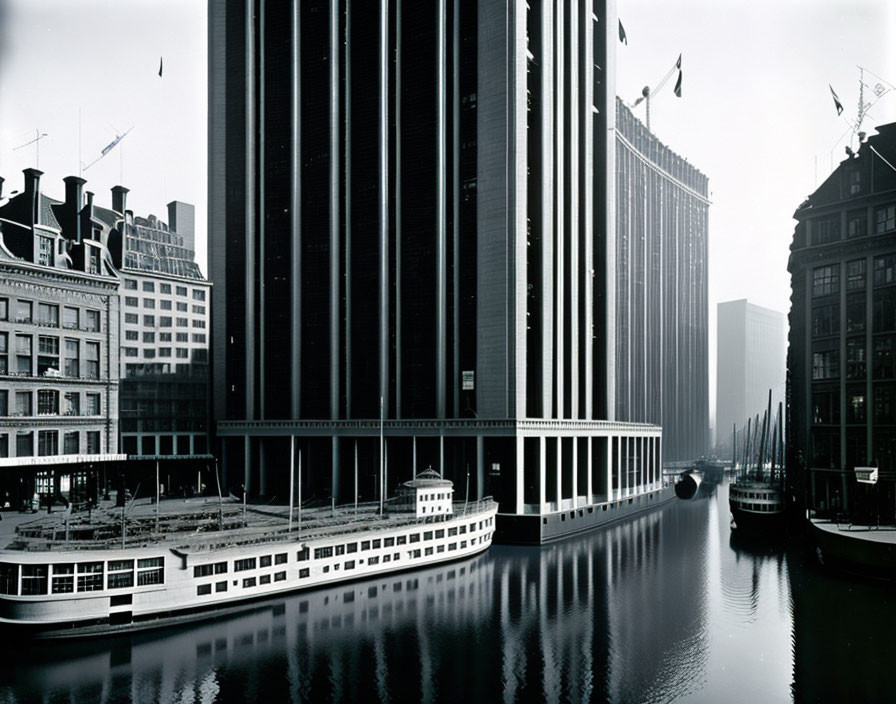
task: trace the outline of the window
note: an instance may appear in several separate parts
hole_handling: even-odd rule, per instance
[[[33,431],[17,431],[16,436],[16,457],[28,457],[33,456],[34,452],[33,441]]]
[[[256,586],[257,581],[255,577],[248,577],[244,578],[242,584],[243,588],[250,588]]]
[[[52,594],[66,593],[70,593],[74,592],[74,564],[57,564],[52,567]]]
[[[187,327],[188,325],[188,319],[179,317],[176,319],[176,323],[178,327]]]
[[[128,588],[134,586],[134,559],[128,560],[111,560],[108,562],[107,585],[108,589],[119,588]]]
[[[896,205],[889,205],[877,208],[875,215],[875,233],[880,234],[891,230],[896,229]]]
[[[199,333],[193,333],[192,336],[192,343],[206,344],[206,335]]]
[[[865,399],[864,391],[860,389],[848,390],[846,407],[847,417],[847,423],[859,423],[863,424],[866,422]]]
[[[38,391],[38,415],[58,415],[59,411],[59,392],[55,390],[48,390],[42,389]]]
[[[423,539],[426,540],[432,540],[433,538],[433,531],[425,531],[423,535]]]
[[[144,315],[143,317],[144,325],[150,327],[155,327],[155,315]]]
[[[889,254],[874,258],[874,269],[873,278],[875,286],[881,286],[896,283],[896,254]]]
[[[155,300],[153,299],[147,298],[143,300],[143,307],[146,309],[155,309]]]
[[[201,289],[194,289],[192,294],[193,300],[200,301],[206,301],[206,296],[205,291]]]
[[[8,298],[0,298],[0,320],[8,320]]]
[[[44,326],[55,327],[59,327],[59,306],[50,304],[40,303],[38,305],[38,323]]]
[[[176,348],[176,357],[181,359],[185,359],[189,358],[189,350],[184,348]]]
[[[69,329],[78,329],[79,325],[79,309],[73,307],[65,306],[63,309],[63,314],[62,323],[64,328]]]
[[[212,593],[212,584],[202,584],[197,586],[197,595],[199,596],[208,595]]]
[[[159,341],[162,342],[171,342],[172,338],[171,333],[169,332],[160,332],[159,335]]]
[[[884,332],[896,330],[896,287],[888,287],[873,291],[874,295],[872,303],[873,311],[873,328],[875,332]]]
[[[379,564],[379,557],[377,556],[371,556],[368,560],[368,565],[375,565]]]
[[[847,379],[864,379],[866,374],[864,337],[852,337],[847,339],[846,344],[846,373]]]
[[[813,222],[813,245],[817,245],[826,244],[840,239],[840,215],[838,215],[818,219]]]
[[[137,290],[138,286],[137,285],[137,281],[132,279],[125,279],[124,282],[126,290]]]
[[[193,305],[192,308],[192,312],[195,314],[204,315],[205,313],[205,306],[197,305]]]
[[[194,328],[203,329],[207,326],[205,320],[193,320],[192,323],[192,327]]]
[[[888,379],[896,377],[896,336],[892,335],[879,336],[874,339],[873,356],[873,379]]]
[[[344,569],[346,570],[350,570],[355,568],[355,561],[353,560],[349,560],[344,563]]]
[[[137,586],[143,586],[164,583],[164,557],[157,557],[155,558],[143,558],[137,560]]]
[[[15,322],[31,323],[32,318],[32,301],[17,300],[15,310]]]
[[[857,210],[847,213],[847,236],[851,238],[863,236],[867,234],[867,224],[868,222],[866,210]]]
[[[354,553],[358,551],[358,546],[357,542],[351,542],[353,543],[348,543],[346,546],[346,552],[349,553]]]
[[[28,391],[15,391],[15,416],[32,416],[32,392]]]
[[[407,536],[401,535],[396,537],[396,544],[399,545],[405,545],[407,541]]]
[[[259,584],[261,585],[270,584],[271,582],[271,575],[267,574],[259,576]]]
[[[99,379],[100,375],[100,343],[88,341],[85,344],[85,376],[89,379]]]
[[[379,549],[381,546],[381,540],[379,539],[375,539],[372,541],[371,548],[374,549]]]
[[[297,552],[297,561],[307,561],[310,557],[310,551],[308,547],[306,547]]]
[[[138,331],[134,330],[125,330],[125,340],[130,341],[139,341],[139,335]]]
[[[371,544],[369,540],[365,541],[361,541],[361,550],[364,551],[369,550]]]
[[[0,392],[0,416],[8,416],[9,412],[9,391],[3,388]]]
[[[262,568],[266,567],[270,567],[272,563],[272,556],[268,555],[260,556],[259,562],[259,566]]]
[[[78,563],[77,568],[77,588],[78,592],[99,591],[103,589],[103,562],[98,562]]]
[[[16,335],[16,370],[17,375],[32,376],[32,337],[29,335]]]
[[[248,570],[256,568],[256,558],[247,558],[245,559],[235,560],[234,565],[234,570],[235,572]]]
[[[63,415],[70,416],[80,416],[80,393],[76,391],[65,391],[63,397],[63,407],[62,409]]]
[[[280,571],[275,573],[274,574],[274,580],[275,582],[284,581],[286,580],[286,571]]]
[[[63,454],[68,455],[80,453],[80,433],[77,431],[68,431],[64,433],[63,446]]]
[[[160,293],[165,294],[170,294],[171,292],[171,285],[167,283],[160,283]]]
[[[159,301],[159,306],[161,310],[172,310],[172,301],[165,299]]]
[[[815,268],[813,272],[813,296],[819,296],[835,294],[839,292],[839,265],[835,264]]]
[[[223,592],[227,591],[228,586],[227,581],[222,581],[215,584],[215,593]]]
[[[51,456],[58,455],[58,431],[54,430],[41,430],[38,434],[38,456]]]
[[[79,340],[66,338],[65,343],[65,376],[70,377],[79,377]]]
[[[275,555],[274,564],[285,564],[288,559],[287,553],[280,553]]]
[[[138,349],[134,347],[123,347],[124,356],[129,357],[138,357]]]
[[[301,568],[299,572],[299,577],[302,578],[306,578],[309,576],[310,572],[309,568]]]
[[[155,287],[154,282],[150,281],[144,281],[142,285],[142,290],[145,292],[155,292]]]
[[[48,583],[48,574],[49,570],[47,565],[22,565],[22,582],[21,595],[41,595],[47,593]]]
[[[188,342],[188,334],[179,332],[175,334],[175,338],[177,342]]]
[[[187,288],[183,286],[177,286],[176,289],[176,294],[179,296],[187,296]]]
[[[8,374],[8,332],[0,332],[0,374]]]
[[[828,379],[839,377],[839,357],[837,349],[827,351],[813,353],[813,380]]]
[[[169,347],[161,347],[158,351],[159,357],[171,357],[171,348]]]
[[[59,338],[52,336],[45,336],[41,335],[38,339],[38,349],[37,372],[39,376],[59,376]]]
[[[125,313],[125,324],[139,324],[139,315],[132,313]]]
[[[176,304],[176,308],[178,312],[187,312],[188,310],[188,303],[179,302]]]
[[[132,307],[138,307],[138,298],[133,296],[125,296],[125,306]]]
[[[160,316],[159,323],[159,327],[172,327],[172,316]]]
[[[86,454],[99,454],[101,449],[100,436],[100,431],[86,431]]]
[[[101,274],[100,259],[100,253],[97,247],[89,246],[86,253],[87,255],[87,273],[94,274]]]
[[[144,343],[155,343],[155,332],[143,332],[142,337]]]

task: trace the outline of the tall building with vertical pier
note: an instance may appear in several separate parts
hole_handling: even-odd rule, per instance
[[[562,10],[543,0],[511,0],[505,3],[323,0],[280,4],[250,1],[210,5],[209,260],[213,292],[213,347],[214,409],[225,483],[244,483],[252,494],[282,496],[288,487],[293,442],[301,454],[303,496],[328,502],[372,499],[379,494],[380,432],[384,435],[385,492],[431,463],[473,498],[493,493],[500,503],[499,534],[512,541],[541,542],[646,508],[663,499],[659,426],[615,422],[615,54],[617,22],[613,0],[563,3]]]

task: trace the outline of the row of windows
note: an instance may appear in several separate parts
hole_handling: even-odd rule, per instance
[[[816,297],[837,294],[840,290],[840,263],[813,268],[812,295]],[[872,275],[874,287],[896,284],[896,254],[887,254],[874,257]],[[846,262],[847,286],[847,291],[864,289],[866,285],[866,260],[862,259]]]
[[[141,333],[137,330],[125,330],[125,341],[140,341],[142,338],[142,343],[153,344],[158,340],[160,342],[172,342],[172,333],[168,332],[159,332],[158,335],[154,332],[145,331]],[[206,343],[208,337],[203,333],[193,333],[191,336],[187,333],[177,333],[177,342],[186,342],[190,341],[202,344]]]
[[[16,299],[0,298],[0,320],[11,320],[18,323],[31,323],[47,327],[60,327],[60,305],[38,302],[36,312],[34,306],[34,302],[26,299]],[[87,309],[71,306],[61,306],[61,326],[66,329],[80,329],[91,332],[100,332],[101,314],[99,310]]]
[[[158,321],[158,327],[191,327],[201,329],[206,328],[206,321],[201,319],[195,319],[191,322],[186,318],[180,317],[174,318],[171,316],[159,316]],[[153,315],[144,315],[143,320],[144,325],[150,327],[156,327],[156,317]],[[125,324],[139,324],[139,318],[137,314],[129,314],[125,313]]]
[[[280,582],[286,580],[286,571],[279,571],[272,575],[268,574],[257,577],[247,577],[242,580],[242,588],[250,588],[259,585],[266,585],[272,582]],[[197,595],[200,596],[212,594],[212,584],[202,584],[197,586]],[[228,591],[228,581],[219,581],[214,584],[214,589],[215,593],[219,593]],[[238,580],[233,580],[233,587],[239,584]]]
[[[154,348],[146,349],[142,349],[144,359],[153,359],[157,356],[161,358],[168,358],[172,357],[172,347],[159,347],[158,349]],[[207,361],[207,350],[203,349],[194,349],[192,352],[192,359],[197,362],[203,362]],[[179,359],[191,359],[191,349],[179,347],[174,349],[175,357]],[[140,357],[140,348],[130,347],[123,347],[122,352],[124,357]]]
[[[841,215],[839,214],[822,217],[812,221],[812,245],[821,245],[841,240]],[[874,234],[883,234],[896,229],[896,205],[891,204],[876,208],[873,215]],[[848,238],[860,237],[868,234],[868,213],[865,208],[846,212],[846,233]]]
[[[192,289],[192,300],[201,301],[206,301],[206,293],[204,289]],[[142,283],[142,292],[154,293],[156,289],[155,282],[144,280]],[[124,288],[127,290],[138,290],[138,283],[135,279],[124,278]],[[172,294],[172,286],[168,283],[160,282],[158,289],[160,294]],[[175,285],[175,292],[177,296],[187,297],[190,294],[186,286]]]
[[[136,586],[164,584],[164,557],[139,559],[118,560],[55,564],[20,565],[12,563],[0,563],[0,594],[30,596],[67,593],[101,591],[105,588],[114,589],[133,587],[136,579]]]
[[[125,296],[125,306],[132,307],[139,307],[139,301],[137,297]],[[156,307],[156,300],[147,298],[143,300],[143,308],[154,310]],[[169,300],[161,300],[159,303],[159,310],[172,310],[172,302]],[[205,306],[193,304],[192,307],[192,313],[201,315],[205,314],[206,310]],[[186,303],[177,302],[177,312],[188,312],[190,309]]]
[[[896,377],[896,335],[876,335],[872,341],[871,353],[872,379],[886,379]],[[846,342],[846,378],[858,380],[866,378],[867,371],[866,358],[866,342],[864,336],[848,338]],[[813,380],[837,379],[841,376],[839,349],[813,349],[813,351]],[[819,347],[831,343],[817,343]]]
[[[100,372],[100,342],[86,341],[70,338],[63,338],[64,347],[60,346],[61,339],[57,336],[45,335],[37,335],[37,355],[34,354],[34,335],[14,333],[11,348],[9,333],[3,330],[0,334],[0,374],[9,374],[19,376],[65,377],[98,379]]]
[[[62,431],[53,429],[37,431],[37,456],[46,456],[82,454],[82,431]],[[15,433],[15,457],[31,457],[35,455],[35,430],[20,430]],[[84,431],[84,445],[83,452],[87,454],[99,454],[101,450],[101,431]],[[0,458],[10,457],[10,435],[6,433],[0,433]],[[61,454],[60,451],[60,435],[62,439]]]
[[[52,389],[41,389],[36,392],[37,396],[37,416],[59,415],[70,416],[101,416],[101,393],[82,393],[78,391],[66,391],[62,392]],[[29,390],[12,392],[12,407],[10,407],[10,391],[3,388],[0,392],[0,416],[35,416],[33,401],[35,392]],[[60,398],[63,402],[60,408]],[[85,401],[82,405],[82,397]]]

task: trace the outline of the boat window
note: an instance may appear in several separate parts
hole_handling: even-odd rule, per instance
[[[301,578],[305,578],[309,576],[310,572],[309,568],[301,568],[299,572],[299,577]]]
[[[18,595],[18,579],[19,565],[10,563],[0,563],[0,593],[10,595]]]
[[[391,560],[391,555],[389,554],[387,554],[382,557],[382,561],[385,563],[386,562],[390,562]]]
[[[467,530],[467,526],[465,525],[461,525],[460,528],[460,534],[465,534]]]
[[[197,595],[201,596],[211,594],[212,590],[211,584],[202,584],[197,586]]]
[[[260,556],[260,561],[259,563],[260,567],[270,567],[272,563],[272,556],[268,555]]]
[[[269,574],[264,574],[266,575],[261,575],[259,579],[259,583],[263,585],[266,584],[270,584],[271,582],[271,575]]]
[[[70,593],[74,592],[74,564],[57,564],[53,566],[53,572],[51,588],[53,594],[64,593]]]
[[[276,564],[283,564],[287,562],[287,553],[280,553],[275,555],[274,562]]]
[[[409,541],[410,543],[419,542],[420,540],[420,534],[418,533],[414,533],[409,536]]]
[[[164,565],[164,558],[160,557],[150,558],[139,559],[137,563],[138,568],[163,567]]]
[[[397,552],[393,554],[393,560],[396,561],[400,559],[400,553],[397,553]]]
[[[194,578],[199,578],[209,576],[213,574],[214,570],[214,564],[208,564],[198,565],[194,566]]]
[[[243,578],[242,586],[245,588],[256,587],[256,578],[254,577]]]
[[[443,544],[441,544],[437,546],[437,552],[440,553],[444,552],[445,550],[445,545]]]
[[[407,542],[407,536],[401,535],[396,537],[396,544],[399,545],[405,545]]]
[[[353,553],[357,552],[358,548],[358,546],[356,542],[351,542],[353,543],[348,543],[346,547],[347,553]]]
[[[456,541],[455,543],[451,543],[448,545],[448,549],[449,551],[456,550],[457,546],[457,545]]]
[[[436,539],[440,539],[445,537],[445,531],[444,529],[440,529],[435,531],[435,537]]]
[[[368,564],[371,565],[375,565],[379,563],[379,557],[377,556],[373,556],[368,559]]]
[[[336,546],[335,547],[335,554],[338,555],[343,555],[345,552],[345,545],[338,545]]]
[[[376,539],[372,541],[372,549],[379,549],[381,546],[381,541],[380,539]]]
[[[428,556],[433,554],[433,549],[432,547],[429,547],[425,548],[425,555],[427,555]]]
[[[146,558],[137,560],[137,586],[143,586],[159,584],[164,584],[164,557],[157,557],[155,558]],[[223,564],[226,572],[226,562],[215,564],[215,572],[217,572],[219,565]]]
[[[420,549],[416,549],[412,551],[411,552],[410,550],[412,559],[413,558],[417,558],[421,557],[421,551]]]
[[[89,562],[87,563],[78,563],[77,570],[78,574],[77,579],[77,592],[98,591],[103,589],[103,562]]]
[[[383,539],[383,547],[393,547],[395,544],[395,538],[392,537]]]
[[[451,536],[456,536],[458,533],[458,529],[457,527],[453,527],[448,529],[448,535]]]
[[[333,546],[326,546],[328,547],[315,548],[314,553],[314,558],[318,559],[330,557],[333,555]]]
[[[361,544],[361,549],[362,551],[369,550],[371,544],[369,540],[367,541],[362,541]]]
[[[423,539],[426,540],[432,540],[433,538],[433,531],[425,531],[423,535]]]
[[[214,563],[214,574],[220,574],[227,573],[228,569],[228,563],[225,561],[222,562]],[[285,553],[284,556],[285,559]]]
[[[347,570],[354,569],[355,567],[355,561],[353,560],[349,560],[351,561],[346,561],[344,564],[344,568]]]
[[[286,571],[279,571],[281,572],[276,572],[274,575],[274,580],[275,582],[284,581],[286,580]]]
[[[22,565],[22,578],[21,595],[41,595],[47,593],[48,583],[48,574],[49,570],[47,565]]]
[[[134,560],[114,560],[108,562],[108,568],[107,587],[111,589],[114,588],[126,588],[134,586]]]
[[[244,558],[246,559],[235,560],[234,565],[234,570],[235,572],[248,570],[256,568],[256,558]]]
[[[310,555],[310,551],[307,546],[300,551],[297,552],[297,561],[305,561],[309,559]]]
[[[467,546],[467,541],[461,541],[460,545],[460,549],[465,549]]]
[[[215,591],[218,592],[222,592],[227,591],[228,585],[227,581],[220,581],[215,584]]]

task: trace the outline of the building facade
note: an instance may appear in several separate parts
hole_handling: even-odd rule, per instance
[[[126,208],[127,189],[117,186],[112,189],[112,209],[103,212],[116,223],[111,245],[113,260],[121,274],[121,352],[120,357],[121,449],[132,458],[188,458],[207,455],[209,451],[209,375],[208,371],[210,284],[204,278],[195,260],[194,207],[177,201],[168,204],[170,226],[155,216],[139,217]]]
[[[613,2],[569,3],[560,12],[547,2],[350,3],[338,0],[276,5],[251,1],[211,7],[209,16],[210,114],[209,172],[223,175],[209,186],[210,275],[214,285],[213,404],[227,483],[245,483],[250,493],[283,495],[294,437],[303,456],[304,495],[335,501],[373,498],[380,490],[377,474],[381,456],[387,469],[386,490],[430,464],[476,497],[492,492],[499,501],[502,520],[532,541],[586,527],[596,519],[594,505],[628,496],[653,496],[661,482],[659,427],[615,422],[615,275],[614,56],[617,29]]]
[[[717,373],[716,396],[716,435],[715,446],[721,457],[731,457],[734,425],[740,431],[744,429],[747,419],[760,415],[767,409],[769,389],[772,391],[772,412],[785,400],[787,340],[787,324],[785,314],[752,304],[745,299],[719,303],[717,309]]]
[[[75,177],[66,178],[66,200],[62,203],[41,193],[40,171],[26,168],[23,191],[0,205],[0,444],[0,486],[6,503],[21,505],[36,493],[80,500],[97,497],[96,470],[118,459],[118,281],[107,247],[107,229],[96,215],[89,192],[85,205],[81,190],[84,181]]]
[[[665,460],[678,461],[692,460],[705,454],[709,448],[708,323],[707,263],[709,198],[707,177],[659,141],[617,97],[616,104],[616,201],[615,418],[663,426],[663,453]]]
[[[792,283],[788,361],[788,389],[790,401],[788,476],[798,502],[822,515],[845,512],[874,519],[875,508],[883,520],[893,520],[896,467],[896,122],[881,127],[857,148],[795,212],[796,223],[789,266]],[[855,473],[857,467],[877,467],[880,478],[876,487],[856,484]]]

